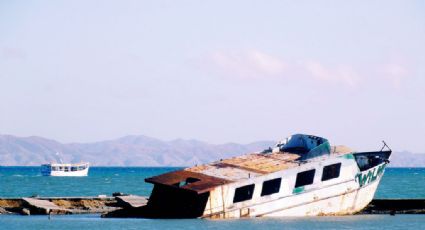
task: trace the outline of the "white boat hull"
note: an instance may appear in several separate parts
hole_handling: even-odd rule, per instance
[[[223,209],[221,198],[225,197],[233,197],[229,192],[235,189],[222,186],[223,191],[219,189],[211,193],[211,197],[204,213],[203,218],[220,218],[265,217],[315,216],[330,215],[347,215],[357,213],[366,207],[372,200],[383,175],[386,164],[382,164],[356,175],[364,175],[363,183],[359,182],[361,177],[356,177],[350,180],[339,182],[335,184],[324,185],[304,191],[298,194],[287,195],[282,197],[275,196],[270,197],[270,199],[254,200],[245,203],[229,205]],[[231,201],[227,199],[226,203]]]
[[[59,176],[63,177],[67,176],[74,177],[80,176],[79,177],[83,176],[87,176],[88,175],[89,167],[86,168],[86,169],[79,171],[73,171],[69,172],[61,171],[51,171],[51,173],[46,175],[47,176]]]
[[[89,168],[89,164],[88,163],[84,163],[82,164],[50,164],[42,165],[41,172],[43,176],[50,176],[69,177],[78,177],[87,176],[88,174]]]
[[[298,198],[302,200],[310,198],[310,202],[307,201],[293,207],[282,208],[283,210],[272,211],[267,214],[263,215],[255,215],[255,211],[252,216],[266,216],[270,217],[287,216],[303,216],[344,215],[348,215],[356,213],[360,211],[366,207],[372,200],[375,192],[380,181],[376,181],[367,186],[362,188],[344,193],[340,195],[332,196],[326,196],[326,191],[318,192],[319,193],[323,193],[324,197],[320,199],[314,200],[307,194]],[[290,200],[284,200],[281,202],[287,202]],[[288,198],[293,201],[295,198]]]

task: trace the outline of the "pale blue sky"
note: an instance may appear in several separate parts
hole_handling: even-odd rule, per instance
[[[394,150],[425,151],[425,1],[163,1],[0,1],[0,133],[23,136],[38,135],[66,142],[82,142],[110,139],[129,134],[142,134],[167,140],[177,138],[198,139],[213,143],[234,142],[245,143],[258,140],[277,140],[293,133],[310,133],[326,137],[336,144],[347,144],[359,150],[379,149],[381,140],[385,139]]]

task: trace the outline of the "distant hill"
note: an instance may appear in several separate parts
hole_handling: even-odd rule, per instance
[[[0,135],[0,165],[21,165],[28,166],[51,162],[56,162],[60,158],[55,154],[60,152],[60,157],[65,162],[72,162],[89,161],[92,165],[105,166],[187,166],[214,161],[219,159],[256,151],[260,151],[270,146],[274,145],[274,142],[267,141],[263,141],[246,144],[229,143],[225,144],[215,145],[195,140],[188,140],[178,139],[170,141],[163,141],[153,138],[145,136],[128,136],[113,140],[90,143],[79,143],[63,144],[56,141],[36,136],[28,137],[19,137],[8,135]]]
[[[392,155],[390,165],[392,167],[425,167],[425,154],[413,153],[405,151],[401,151],[403,152],[396,152]]]
[[[126,136],[118,139],[91,143],[76,143],[64,144],[53,140],[35,136],[27,137],[18,137],[10,135],[0,135],[0,165],[7,166],[18,165],[29,166],[39,165],[45,163],[58,161],[59,159],[56,153],[60,153],[60,157],[65,162],[72,162],[89,161],[92,165],[103,166],[189,166],[213,161],[250,152],[260,151],[275,144],[275,141],[262,141],[246,144],[229,143],[216,145],[194,140],[188,140],[178,139],[170,141],[165,141],[141,135]],[[425,154],[415,154],[407,152],[395,152],[391,161],[391,167],[425,167]]]

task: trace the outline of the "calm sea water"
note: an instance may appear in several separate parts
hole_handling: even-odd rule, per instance
[[[0,167],[0,197],[19,197],[35,195],[44,196],[96,196],[100,194],[110,195],[114,192],[120,192],[141,195],[149,195],[153,186],[144,182],[144,178],[175,170],[180,168],[139,167],[91,167],[89,171],[89,176],[85,177],[46,177],[41,175],[40,171],[40,167]]]
[[[388,229],[422,229],[425,225],[425,215],[364,215],[337,217],[291,218],[281,218],[271,219],[263,218],[243,220],[156,220],[134,219],[102,219],[97,215],[86,215],[54,216],[50,221],[44,216],[32,216],[0,215],[0,229],[119,229],[123,228],[128,229],[227,229],[290,229],[309,228],[344,229],[360,228],[369,229],[380,229],[384,227]],[[152,186],[144,182],[144,178],[179,169],[175,168],[120,167],[91,167],[88,177],[73,178],[59,177],[45,177],[41,176],[39,167],[0,167],[0,197],[18,197],[35,195],[46,196],[96,196],[100,194],[110,195],[114,192],[121,192],[149,196]],[[374,198],[425,198],[425,168],[387,168],[376,194]]]
[[[148,196],[152,188],[150,184],[144,182],[144,178],[167,172],[180,169],[179,168],[139,167],[94,167],[90,168],[89,177],[45,177],[41,175],[39,167],[0,167],[0,197],[19,197],[36,195],[43,196],[96,196],[100,194],[110,195],[114,192],[120,192]],[[374,198],[425,198],[425,168],[387,168]]]
[[[386,215],[362,215],[335,217],[284,218],[262,218],[250,219],[228,220],[205,220],[199,219],[165,220],[133,219],[105,219],[101,218],[97,215],[86,215],[52,216],[51,221],[45,216],[10,216],[0,215],[0,229],[30,229],[34,230],[43,229],[54,229],[58,230],[73,229],[95,229],[103,230],[116,229],[179,229],[192,230],[207,229],[246,230],[257,229],[261,230],[304,229],[422,229],[425,225],[425,219],[424,215],[398,215],[394,216]]]

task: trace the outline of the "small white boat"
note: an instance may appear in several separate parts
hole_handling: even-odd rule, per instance
[[[55,163],[45,164],[41,165],[41,172],[43,176],[88,176],[89,164],[88,162],[82,162],[84,163],[69,164],[59,163]]]

